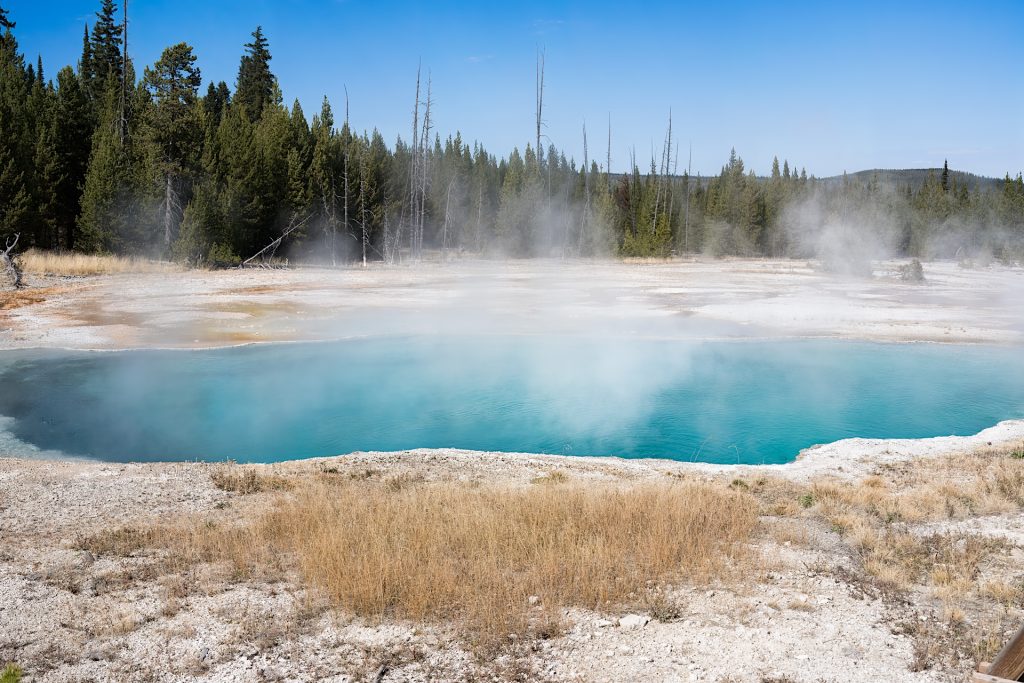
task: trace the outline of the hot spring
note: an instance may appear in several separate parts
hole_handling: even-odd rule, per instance
[[[792,460],[802,448],[849,437],[910,438],[975,433],[1002,420],[1024,417],[1024,352],[1006,347],[860,343],[844,341],[681,341],[508,335],[387,337],[325,343],[275,344],[200,351],[160,350],[105,352],[10,351],[0,355],[0,454],[29,455],[40,451],[112,461],[192,460],[268,462],[369,450],[436,448],[675,459],[727,463],[779,463]]]

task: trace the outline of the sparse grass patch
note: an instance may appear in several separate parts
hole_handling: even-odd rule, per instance
[[[643,484],[622,488],[605,485],[532,486],[523,489],[484,486],[468,488],[457,483],[418,483],[396,487],[384,482],[315,478],[283,497],[260,519],[247,526],[223,528],[204,524],[165,534],[158,540],[177,556],[192,561],[227,561],[239,576],[265,570],[266,563],[284,556],[308,583],[319,589],[331,602],[354,615],[374,619],[392,618],[459,623],[473,643],[490,647],[508,644],[508,634],[551,636],[558,632],[563,607],[603,608],[642,605],[651,585],[676,580],[702,581],[722,575],[750,552],[744,546],[757,522],[757,502],[752,496],[712,484]]]
[[[1024,582],[1019,580],[1015,583],[1003,580],[987,580],[981,585],[980,590],[981,595],[985,597],[996,601],[1008,607],[1018,606],[1024,606]]]
[[[649,613],[651,617],[663,623],[678,621],[684,615],[683,606],[679,599],[668,586],[651,587],[645,593],[642,603],[643,609]]]
[[[8,663],[0,673],[0,683],[20,683],[24,672],[19,666],[13,663]]]
[[[531,483],[536,485],[553,484],[562,484],[568,481],[569,479],[568,475],[563,471],[559,470],[552,470],[541,476],[536,477],[531,480]]]
[[[729,488],[739,491],[750,491],[750,486],[744,479],[736,478],[729,484]]]
[[[70,252],[55,252],[30,249],[18,257],[19,264],[26,274],[64,276],[82,276],[111,274],[169,272],[181,270],[180,266],[169,262],[157,261],[142,258],[106,255],[83,254]]]
[[[808,599],[794,599],[788,603],[788,609],[807,612],[813,612],[817,609]]]
[[[91,535],[79,537],[74,546],[80,550],[86,550],[97,556],[108,555],[120,557],[129,556],[145,548],[153,542],[155,537],[153,529],[142,529],[132,526],[126,526],[118,528],[107,529]]]
[[[275,475],[260,474],[253,468],[246,468],[230,463],[216,467],[210,476],[212,481],[217,488],[229,492],[243,494],[252,494],[266,491],[287,490],[291,488],[292,484],[288,479]]]

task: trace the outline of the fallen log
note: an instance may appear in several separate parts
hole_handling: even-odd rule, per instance
[[[269,262],[274,256],[278,248],[281,244],[284,238],[307,223],[311,217],[311,213],[300,221],[292,220],[282,233],[267,245],[256,253],[241,263],[240,267],[259,267],[268,268],[272,267]]]
[[[985,674],[993,678],[1014,681],[1019,681],[1024,675],[1024,626],[1022,626],[1014,636],[993,660]]]

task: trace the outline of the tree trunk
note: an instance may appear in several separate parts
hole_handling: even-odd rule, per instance
[[[362,242],[362,264],[363,268],[367,268],[367,247],[368,237],[366,220],[365,180],[366,176],[365,162],[360,174],[360,208],[361,220]]]
[[[171,243],[173,216],[172,218],[173,202],[172,176],[169,172],[165,178],[165,192],[164,233],[164,239],[165,249],[169,252]]]

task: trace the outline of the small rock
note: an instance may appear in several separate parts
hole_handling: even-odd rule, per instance
[[[540,600],[539,596],[533,595],[532,595],[528,597],[528,602],[530,606],[535,606],[539,604]]]
[[[600,628],[605,628],[613,626],[613,622],[603,618],[595,621],[594,623],[595,627]]]
[[[625,616],[619,619],[619,626],[623,628],[630,629],[641,628],[647,625],[650,621],[650,617],[643,615],[634,615]]]

